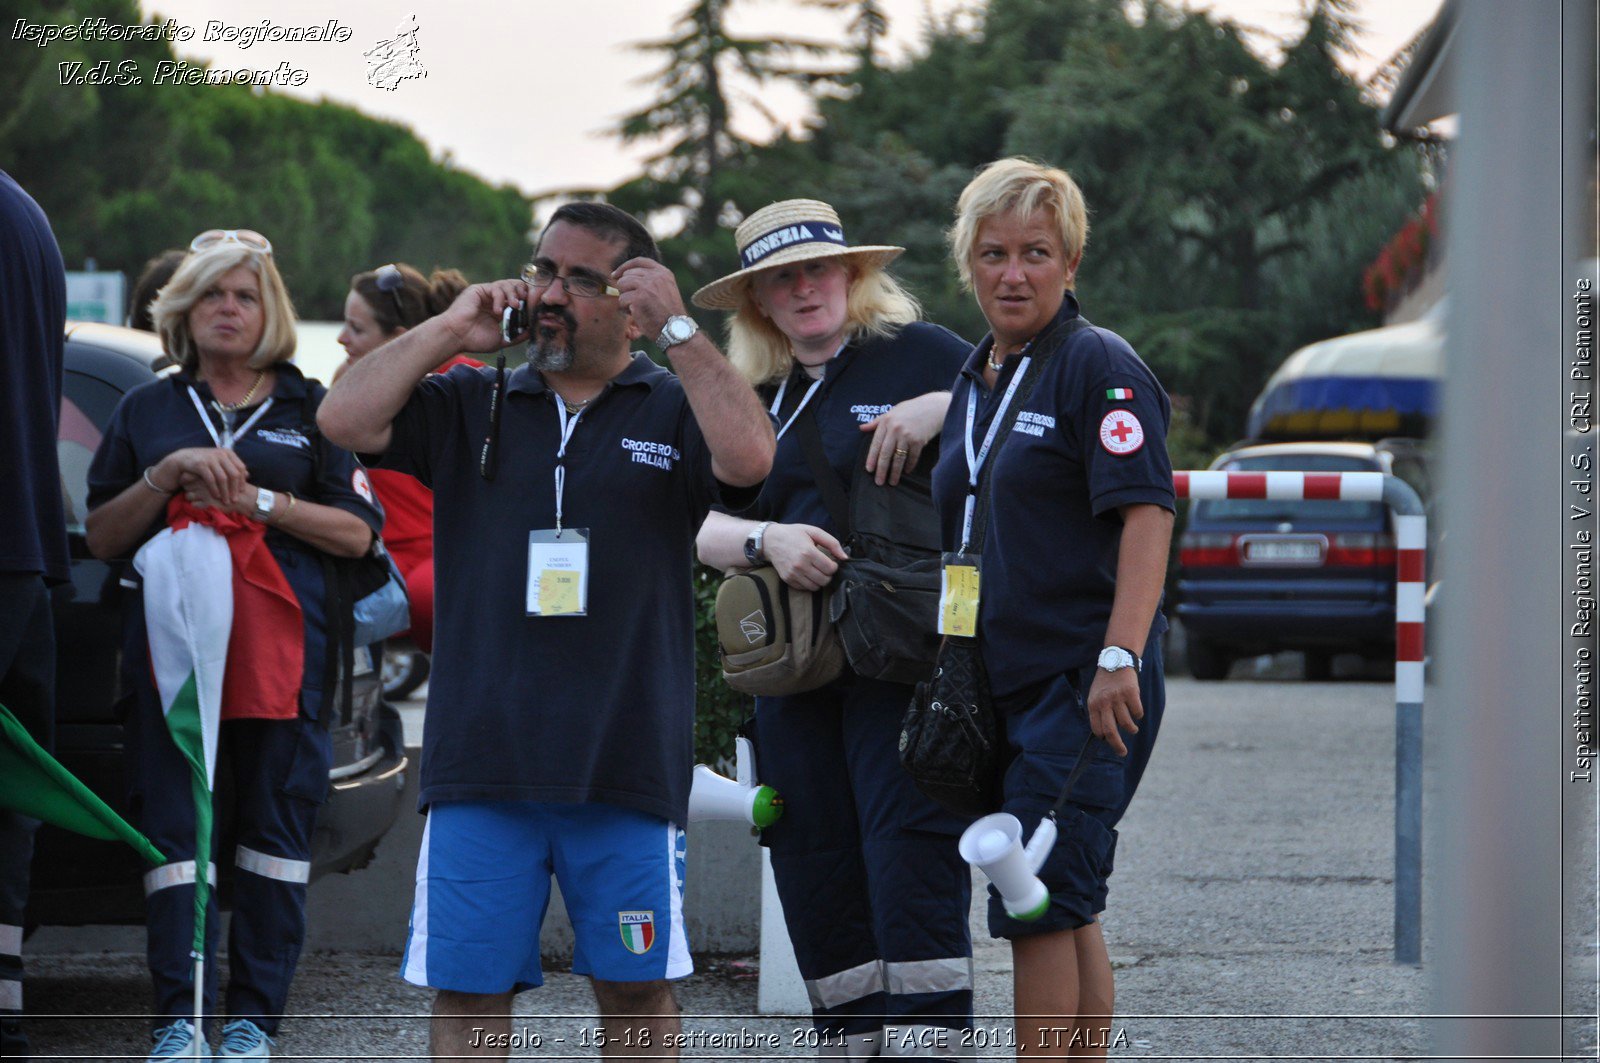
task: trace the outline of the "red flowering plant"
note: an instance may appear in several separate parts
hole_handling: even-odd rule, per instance
[[[1382,249],[1363,273],[1363,291],[1367,307],[1376,312],[1390,306],[1415,286],[1426,272],[1430,250],[1437,241],[1438,227],[1436,203],[1437,193],[1428,195],[1417,215],[1410,218]]]

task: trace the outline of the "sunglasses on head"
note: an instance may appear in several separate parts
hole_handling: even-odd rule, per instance
[[[400,323],[404,324],[404,311],[399,292],[405,287],[405,280],[397,265],[390,263],[379,267],[375,271],[375,284],[379,290],[388,294],[392,300]]]
[[[209,229],[199,234],[191,241],[189,248],[191,252],[198,252],[218,244],[228,242],[236,243],[248,249],[271,256],[273,250],[270,241],[260,233],[249,229],[228,230],[220,229]]]

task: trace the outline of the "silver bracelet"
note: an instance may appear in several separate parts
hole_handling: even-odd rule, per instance
[[[142,478],[145,486],[155,493],[170,497],[175,492],[162,489],[151,478],[150,471],[153,466],[145,468],[142,474]]]

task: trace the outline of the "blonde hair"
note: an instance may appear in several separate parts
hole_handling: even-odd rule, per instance
[[[1041,208],[1049,210],[1057,223],[1067,263],[1077,262],[1087,242],[1089,228],[1086,203],[1080,189],[1067,172],[1024,157],[1012,157],[991,163],[981,169],[959,196],[955,222],[946,234],[963,288],[972,289],[971,259],[978,229],[983,221],[995,215],[1013,213],[1026,217]]]
[[[161,288],[151,308],[152,321],[167,353],[187,372],[194,373],[198,367],[199,354],[189,330],[187,318],[191,309],[222,276],[241,264],[253,270],[260,284],[263,319],[262,335],[247,364],[253,369],[263,369],[291,358],[296,349],[295,311],[282,279],[271,257],[234,242],[224,241],[188,255],[167,284]]]
[[[731,363],[751,385],[758,386],[784,378],[793,366],[791,342],[760,309],[750,279],[745,277],[738,292],[738,306],[728,320],[728,352]],[[851,341],[865,337],[887,337],[921,316],[920,303],[880,266],[860,267],[843,262],[850,275],[847,285],[846,338]]]

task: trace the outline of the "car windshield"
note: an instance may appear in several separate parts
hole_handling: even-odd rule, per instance
[[[1230,499],[1195,502],[1192,518],[1197,521],[1224,521],[1233,520],[1299,522],[1331,520],[1374,521],[1382,518],[1383,504],[1378,502],[1357,503],[1331,500],[1287,500]],[[1300,471],[1313,472],[1369,472],[1378,470],[1374,462],[1354,456],[1327,454],[1303,453],[1249,457],[1227,462],[1220,469],[1231,472]]]

